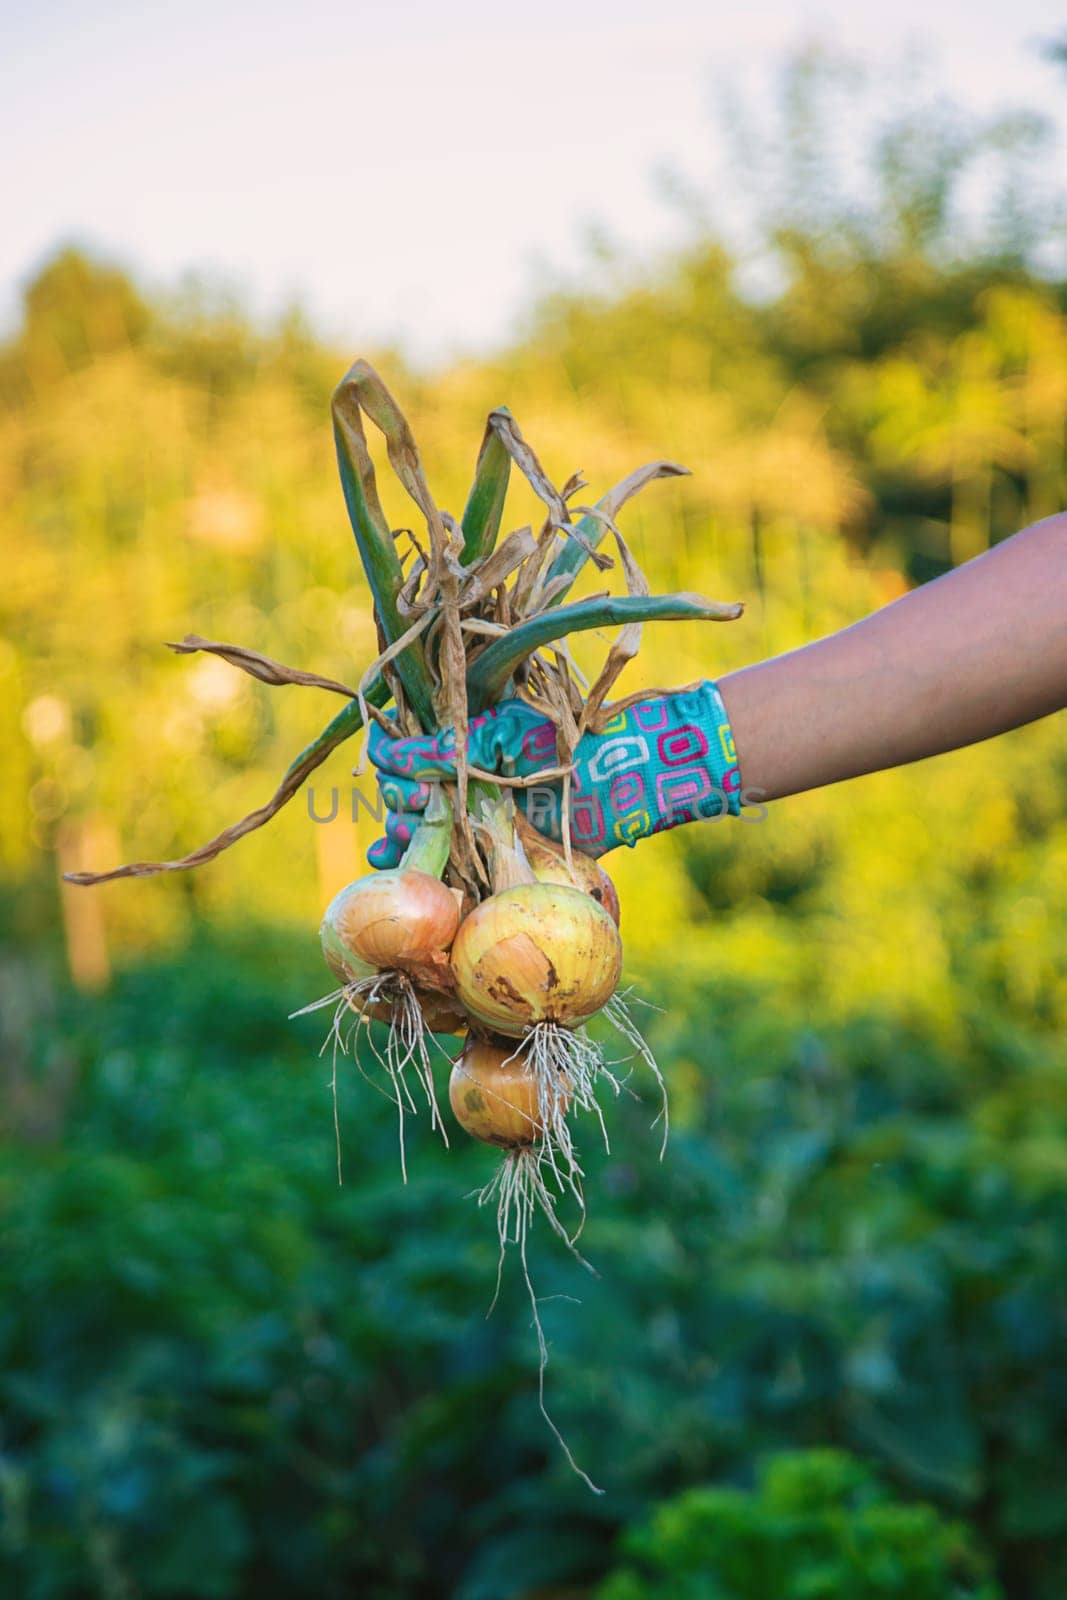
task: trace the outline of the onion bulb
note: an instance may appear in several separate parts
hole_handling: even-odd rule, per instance
[[[516,812],[514,825],[526,859],[535,878],[540,882],[575,887],[589,895],[607,910],[618,927],[620,921],[620,902],[614,883],[594,859],[572,848],[570,868],[562,847],[540,834],[521,814]]]
[[[459,905],[455,893],[434,876],[416,868],[399,868],[365,875],[342,890],[329,905],[323,919],[322,939],[325,956],[336,972],[337,963],[368,967],[380,971],[397,970],[417,972],[421,965],[441,965],[459,926]]]
[[[534,882],[503,890],[487,898],[463,921],[451,949],[457,995],[470,1015],[498,1033],[517,1038],[541,1022],[575,1028],[596,1014],[613,995],[621,973],[621,940],[612,918],[595,900],[575,888]]]
[[[370,963],[362,961],[353,953],[345,949],[336,926],[330,915],[331,905],[320,926],[320,940],[325,961],[333,974],[344,986],[373,976],[376,970]]]
[[[344,987],[347,1001],[351,1009],[371,1019],[387,1023],[393,1019],[394,1006],[388,998],[371,999],[366,991],[374,986],[367,983],[382,969],[355,953],[350,926],[355,917],[358,932],[366,907],[360,903],[353,909],[351,891],[358,887],[354,883],[335,898],[323,919],[320,936],[324,957],[329,968]],[[446,994],[415,984],[414,991],[426,1029],[433,1033],[459,1035],[466,1030],[467,1020],[460,1007]],[[450,977],[442,952],[431,952],[428,958],[394,957],[394,966],[401,971],[406,963],[416,970],[421,965],[423,972],[438,965],[444,978]],[[445,888],[454,909],[458,921],[455,897]],[[429,876],[418,872],[420,878]]]
[[[543,1134],[544,1127],[539,1110],[537,1082],[527,1060],[508,1044],[504,1045],[480,1038],[472,1038],[454,1064],[449,1082],[449,1099],[457,1120],[468,1134],[482,1141],[510,1149],[531,1145]]]

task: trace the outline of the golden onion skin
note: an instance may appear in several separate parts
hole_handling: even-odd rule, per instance
[[[459,905],[453,892],[438,879],[416,868],[371,873],[344,888],[332,901],[324,916],[324,945],[340,951],[345,959],[366,963],[383,972],[430,960],[450,947],[459,924]]]
[[[604,908],[582,891],[569,886],[532,883],[504,890],[483,901],[462,923],[451,950],[458,997],[470,1015],[494,1031],[516,1038],[536,1023],[549,1022],[574,1028],[596,1014],[615,992],[621,971],[622,946],[616,926]]]
[[[588,894],[608,911],[617,927],[620,922],[620,906],[618,894],[610,877],[593,859],[576,849],[572,849],[571,857],[573,870],[569,868],[562,847],[548,840],[518,815],[515,825],[526,859],[535,878],[540,882],[575,887]]]
[[[340,929],[334,911],[339,902],[344,905],[345,890],[331,903],[321,925],[320,936],[324,958],[331,971],[341,984],[348,986],[376,976],[380,968],[345,949],[341,929],[347,930],[344,920],[340,918]],[[460,1007],[449,995],[415,985],[415,991],[427,1030],[434,1033],[460,1035],[466,1031],[468,1020]],[[364,994],[352,993],[347,996],[351,1010],[378,1021],[390,1022],[394,1009],[385,998],[370,1003]]]
[[[377,969],[345,950],[341,942],[336,928],[330,917],[330,907],[323,919],[320,929],[320,939],[324,958],[331,972],[343,985],[373,976]]]
[[[532,1145],[542,1135],[543,1127],[539,1114],[537,1081],[524,1057],[514,1054],[513,1047],[473,1037],[454,1063],[449,1083],[450,1104],[457,1120],[469,1136],[508,1150]]]

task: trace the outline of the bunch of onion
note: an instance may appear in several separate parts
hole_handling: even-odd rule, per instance
[[[581,1202],[580,1172],[567,1116],[572,1110],[588,1110],[601,1119],[595,1091],[604,1066],[602,1054],[584,1031],[584,1025],[612,999],[619,981],[622,952],[617,926],[602,904],[572,882],[539,881],[516,831],[511,806],[500,800],[481,801],[476,827],[489,862],[493,892],[465,917],[452,945],[451,960],[456,995],[479,1035],[510,1043],[511,1082],[505,1083],[498,1070],[495,1093],[481,1083],[483,1105],[478,1119],[465,1118],[453,1092],[453,1107],[468,1133],[506,1147],[506,1175],[496,1187],[501,1201],[502,1243],[509,1233],[502,1220],[513,1198],[524,1197],[524,1216],[536,1205],[554,1215],[542,1172],[550,1168],[559,1189],[568,1188]],[[469,1067],[461,1056],[452,1079],[461,1087]],[[477,1057],[484,1077],[485,1057]]]
[[[602,1013],[651,1068],[663,1092],[662,1074],[617,991],[623,953],[617,926],[618,901],[611,881],[591,858],[558,848],[538,834],[506,800],[479,798],[477,824],[490,866],[493,893],[464,918],[450,951],[456,996],[469,1016],[473,1032],[496,1043],[471,1045],[456,1062],[449,1096],[458,1120],[471,1135],[506,1148],[505,1161],[487,1192],[497,1199],[501,1244],[523,1238],[528,1219],[538,1207],[561,1232],[545,1177],[550,1174],[559,1193],[568,1189],[583,1209],[581,1173],[569,1119],[576,1110],[594,1114],[607,1144],[606,1130],[596,1093],[603,1077],[619,1090],[599,1043],[590,1037],[584,1025]]]
[[[335,1115],[336,1128],[336,1052],[345,1051],[354,1028],[365,1027],[373,1054],[388,1076],[390,1094],[398,1108],[402,1170],[406,1178],[403,1131],[404,1111],[417,1111],[408,1076],[414,1072],[430,1111],[431,1122],[448,1142],[436,1095],[429,1047],[435,1033],[463,1033],[467,1019],[455,1000],[449,952],[460,923],[461,895],[441,881],[449,853],[453,810],[443,791],[437,788],[400,864],[394,869],[367,874],[340,891],[326,909],[319,932],[325,960],[341,987],[304,1011],[334,1005],[333,1022],[325,1044],[333,1044]],[[385,1026],[384,1049],[375,1040],[371,1021]],[[354,1012],[356,1020],[346,1036],[344,1023]]]

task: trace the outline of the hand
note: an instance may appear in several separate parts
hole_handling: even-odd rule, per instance
[[[740,776],[729,721],[714,683],[705,682],[688,689],[638,702],[617,714],[601,734],[587,733],[577,746],[571,784],[570,825],[572,845],[593,857],[681,823],[740,811]],[[412,836],[412,814],[423,810],[429,797],[429,781],[455,778],[454,731],[407,739],[392,738],[376,723],[370,733],[369,751],[388,812],[385,836],[367,852],[372,867],[396,866]],[[523,701],[514,698],[471,720],[467,748],[470,765],[504,776],[530,777],[559,768],[554,725]],[[548,777],[544,782],[514,790],[516,799],[532,825],[551,839],[561,839],[562,780]]]

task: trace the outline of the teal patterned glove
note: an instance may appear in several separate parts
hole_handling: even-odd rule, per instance
[[[741,812],[741,787],[737,756],[727,714],[716,685],[708,680],[691,688],[638,702],[619,712],[600,734],[587,733],[577,746],[571,789],[571,839],[575,847],[594,857],[686,822]],[[419,812],[429,800],[428,782],[455,776],[454,731],[407,739],[392,738],[375,723],[368,746],[388,812],[385,837],[374,844],[367,856],[373,867],[395,866],[412,835],[411,813]],[[506,776],[531,776],[558,766],[554,725],[517,698],[470,720],[468,756],[471,765]],[[561,838],[562,785],[557,779],[514,791],[530,823],[549,838]]]

